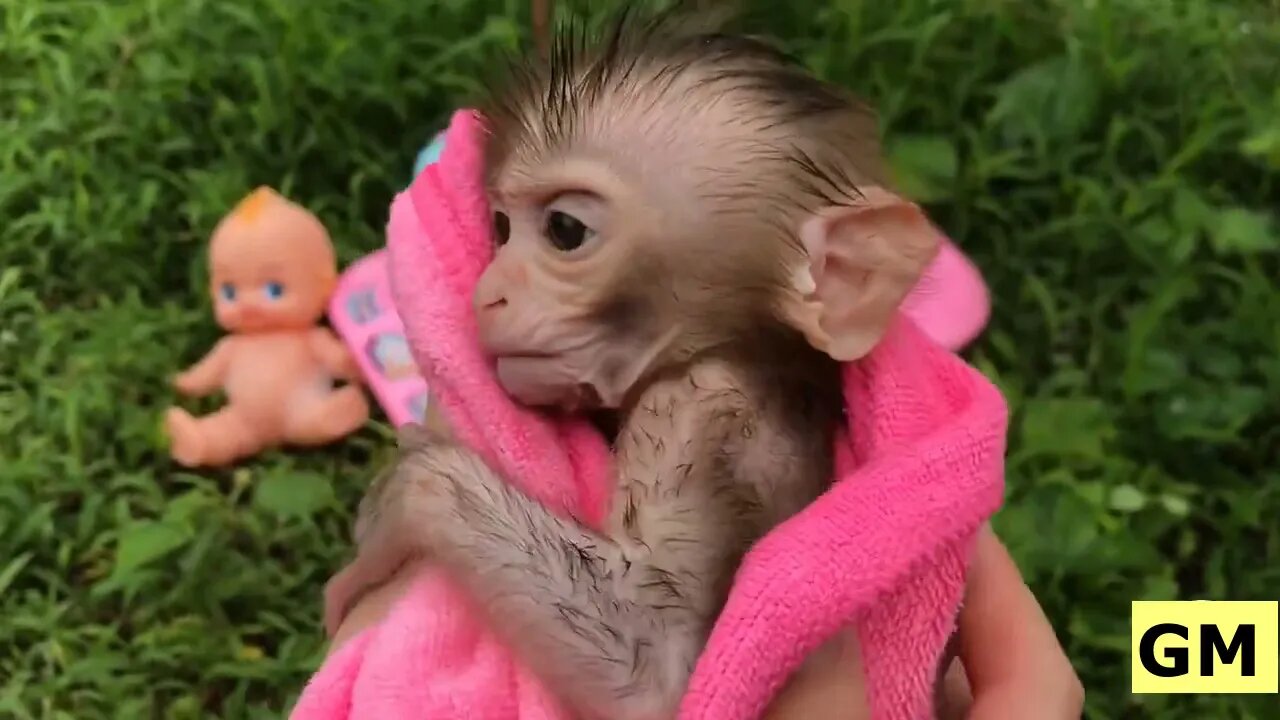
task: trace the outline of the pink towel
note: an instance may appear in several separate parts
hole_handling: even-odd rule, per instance
[[[747,557],[680,709],[679,720],[750,720],[756,718],[806,656],[843,627],[856,627],[863,654],[869,700],[875,720],[918,720],[931,716],[933,686],[944,643],[954,628],[971,541],[1002,500],[1006,407],[996,387],[924,333],[904,313],[872,355],[844,369],[844,390],[852,426],[837,448],[837,481],[823,497],[760,541]],[[441,161],[427,168],[393,203],[388,231],[392,287],[414,356],[457,434],[523,489],[549,504],[571,507],[598,523],[607,502],[612,462],[604,439],[584,422],[553,422],[512,402],[497,384],[476,340],[469,296],[492,250],[482,185],[479,118],[468,110],[455,114]],[[297,720],[562,720],[569,717],[440,573],[427,572],[379,624],[358,635],[330,657],[309,683],[291,715]]]

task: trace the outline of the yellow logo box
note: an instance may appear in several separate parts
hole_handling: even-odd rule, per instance
[[[1137,694],[1210,693],[1280,693],[1280,601],[1133,601],[1131,611],[1132,691]]]

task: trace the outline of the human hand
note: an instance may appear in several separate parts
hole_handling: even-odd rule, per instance
[[[1076,720],[1083,715],[1084,689],[1043,611],[1003,545],[988,526],[980,532],[970,568],[964,607],[959,616],[959,657],[945,678],[943,719],[990,720],[1022,719],[1033,720]]]
[[[965,602],[958,620],[959,653],[946,670],[938,700],[938,720],[1075,720],[1082,717],[1084,690],[1042,610],[1002,544],[988,526],[979,535],[969,571]],[[774,700],[765,716],[767,720],[860,720],[870,717],[856,637],[849,629],[815,653]]]

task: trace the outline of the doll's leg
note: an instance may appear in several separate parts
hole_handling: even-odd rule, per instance
[[[304,446],[326,444],[341,438],[357,430],[369,418],[369,404],[358,386],[348,385],[328,393],[297,402],[288,409],[285,426],[285,440],[290,443]]]
[[[187,467],[212,466],[227,464],[261,451],[269,444],[252,426],[234,406],[227,406],[207,416],[194,417],[181,408],[171,408],[166,415],[166,426],[171,442],[171,454],[176,461]]]

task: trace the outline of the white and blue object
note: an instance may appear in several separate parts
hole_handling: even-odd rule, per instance
[[[429,144],[420,151],[415,161],[413,173],[415,177],[423,171],[428,165],[437,162],[443,151],[445,143],[445,133],[442,131],[435,135]]]

